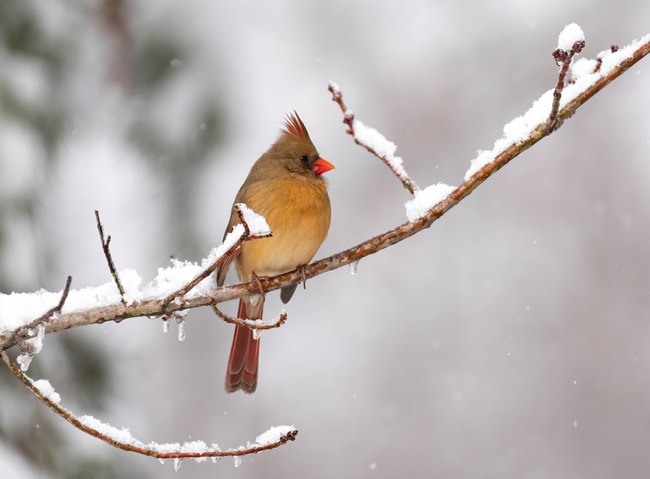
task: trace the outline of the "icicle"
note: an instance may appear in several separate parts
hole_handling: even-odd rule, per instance
[[[234,467],[237,468],[241,466],[243,461],[242,456],[233,456],[234,460]]]
[[[158,459],[161,464],[165,464],[165,460],[164,458],[160,458]]]
[[[221,461],[222,457],[220,456],[211,456],[211,458],[210,458],[214,464],[215,464]],[[220,451],[220,449],[217,443],[212,443],[211,445],[211,449],[215,451]]]
[[[178,458],[174,458],[173,465],[175,473],[176,472],[178,472],[180,468],[182,462],[182,458],[180,458],[176,457]]]
[[[259,340],[261,336],[262,330],[257,328],[252,330],[253,334],[253,339],[255,340]]]
[[[34,356],[28,353],[22,353],[17,356],[16,360],[18,363],[22,372],[26,372],[29,368],[29,367]]]
[[[45,334],[45,327],[44,323],[41,322],[37,327],[37,338],[40,340],[42,340]]]
[[[169,329],[169,320],[167,319],[163,319],[163,331],[164,333],[168,333]]]
[[[356,262],[350,263],[350,271],[351,275],[355,275],[357,274],[358,266],[359,261],[354,261]]]
[[[183,342],[186,338],[185,327],[185,322],[183,317],[177,317],[176,320],[178,327],[178,340]]]
[[[21,352],[16,359],[20,367],[21,371],[26,372],[28,369],[34,356],[41,351],[45,334],[45,327],[44,323],[40,323],[35,331],[31,329],[29,331],[31,338],[24,341],[19,345]]]

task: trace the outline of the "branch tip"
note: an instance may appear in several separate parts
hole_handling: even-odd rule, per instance
[[[96,223],[102,247],[109,269],[120,295],[120,299],[123,306],[127,305],[126,298],[125,300],[126,293],[124,288],[120,279],[111,254],[110,249],[111,236],[105,237],[103,227],[98,210],[95,210]]]
[[[559,108],[563,90],[566,84],[566,78],[569,68],[574,56],[582,52],[585,46],[585,40],[579,40],[574,42],[569,52],[559,47],[551,53],[557,65],[561,67],[558,75],[558,79],[553,94],[553,100],[550,114],[545,126],[548,133],[552,133],[560,126],[559,119]]]

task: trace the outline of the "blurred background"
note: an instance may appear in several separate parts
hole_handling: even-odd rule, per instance
[[[346,267],[309,281],[286,308],[290,318],[284,327],[263,334],[259,390],[252,396],[224,394],[222,383],[233,329],[206,310],[192,310],[187,317],[187,340],[179,342],[175,326],[165,335],[160,321],[143,318],[50,335],[28,374],[49,378],[70,411],[94,415],[146,441],[204,440],[224,448],[242,446],[272,425],[293,424],[301,431],[295,443],[243,460],[243,465],[184,462],[177,473],[171,464],[116,450],[70,427],[39,403],[4,368],[0,370],[0,460],[5,478],[337,477],[574,478],[644,477],[650,467],[650,347],[650,202],[650,65],[647,58],[585,105],[562,129],[519,157],[431,227],[403,243],[361,261],[355,275]],[[279,2],[3,0],[0,4],[0,291],[60,290],[69,273],[76,289],[110,281],[97,236],[93,210],[100,210],[118,268],[135,268],[147,283],[171,256],[198,261],[220,242],[234,195],[255,159],[273,142],[286,112],[296,109],[302,116],[320,153],[337,166],[328,176],[334,214],[330,234],[317,256],[325,257],[402,223],[408,194],[384,166],[351,141],[326,88],[335,79],[358,117],[395,142],[409,172],[421,187],[438,181],[458,185],[478,149],[490,149],[504,125],[555,84],[557,69],[550,54],[564,25],[577,21],[587,35],[586,57],[648,33],[649,1],[370,2]],[[267,301],[267,315],[276,315],[282,306],[274,293]]]

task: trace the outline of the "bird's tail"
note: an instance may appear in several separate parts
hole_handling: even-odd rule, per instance
[[[229,393],[234,392],[240,389],[245,393],[251,394],[256,390],[258,375],[258,368],[260,340],[253,337],[253,330],[244,326],[236,325],[227,368],[225,382],[225,390]],[[262,319],[263,297],[259,296],[256,302],[254,297],[240,299],[238,314],[238,318],[245,319]]]

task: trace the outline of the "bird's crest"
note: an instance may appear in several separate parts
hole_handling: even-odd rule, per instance
[[[302,139],[311,141],[308,133],[306,128],[304,124],[298,115],[294,110],[292,113],[288,114],[285,120],[284,125],[283,132],[289,135],[297,137]]]

